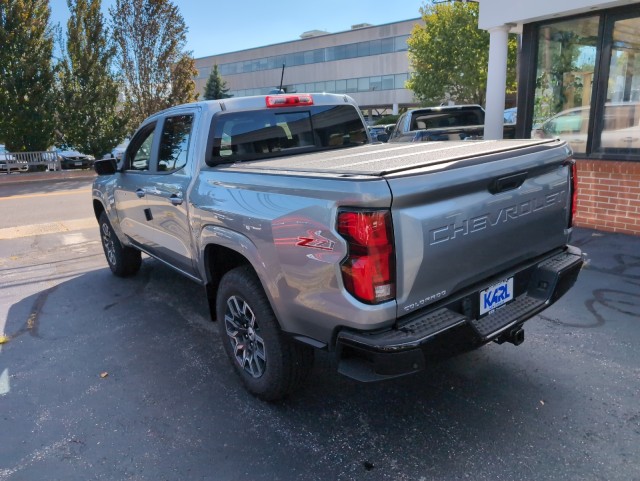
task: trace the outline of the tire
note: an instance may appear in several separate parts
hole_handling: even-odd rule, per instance
[[[120,277],[126,277],[134,275],[139,271],[141,264],[141,252],[134,248],[122,245],[114,231],[105,212],[102,212],[99,218],[99,224],[102,243],[106,259],[113,274]]]
[[[216,315],[220,323],[220,333],[225,351],[248,391],[260,399],[267,401],[278,401],[300,388],[309,376],[314,360],[313,348],[292,340],[283,334],[258,278],[250,266],[240,266],[225,274],[220,283],[216,300]]]

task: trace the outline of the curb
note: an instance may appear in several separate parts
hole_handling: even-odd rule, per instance
[[[41,182],[63,180],[91,180],[95,178],[97,174],[92,170],[72,171],[55,171],[35,172],[0,174],[0,185],[7,184],[12,184],[32,182]]]

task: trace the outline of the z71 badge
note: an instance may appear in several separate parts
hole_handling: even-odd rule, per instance
[[[332,251],[334,248],[335,242],[321,235],[321,230],[315,231],[309,230],[306,237],[298,237],[298,241],[295,245],[299,246],[323,250]]]

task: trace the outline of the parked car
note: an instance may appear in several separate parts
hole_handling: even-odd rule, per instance
[[[81,153],[70,147],[56,148],[56,151],[60,161],[61,169],[88,169],[93,168],[95,158],[91,155]]]
[[[380,125],[375,125],[377,126],[372,126],[368,127],[369,133],[371,137],[372,141],[378,141],[385,142],[388,140],[388,136],[384,126]]]
[[[458,140],[482,140],[484,135],[485,110],[479,105],[466,105],[436,106],[409,110],[401,115],[389,137],[389,142],[453,141]],[[505,124],[503,128],[503,139],[515,139],[515,124]]]
[[[7,160],[14,160],[13,156],[7,151],[4,144],[0,144],[0,172],[5,172],[9,173],[12,171],[23,172],[27,172],[29,168],[28,163],[24,162],[20,162],[16,163],[13,162],[8,164]]]
[[[384,124],[382,125],[374,125],[368,127],[370,135],[373,141],[387,142],[389,138],[391,131],[396,124]]]
[[[517,109],[518,108],[514,107],[512,108],[506,109],[505,108],[503,117],[504,119],[504,123],[510,123],[515,124],[517,121]]]
[[[627,153],[632,150],[636,152],[640,145],[640,102],[627,102],[625,103],[607,103],[605,107],[599,146],[602,151],[609,153]],[[564,110],[533,127],[531,138],[538,139],[560,138],[566,140],[574,152],[582,153],[586,151],[586,146],[589,130],[589,122],[590,106],[583,106]]]
[[[129,142],[128,138],[126,140],[117,145],[111,152],[111,156],[119,161],[121,160],[127,147],[129,143]]]

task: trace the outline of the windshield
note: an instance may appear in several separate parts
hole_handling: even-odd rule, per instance
[[[411,130],[418,130],[440,128],[460,127],[480,125],[484,124],[483,113],[480,109],[472,109],[468,110],[438,111],[415,115],[412,124]]]
[[[360,145],[367,143],[368,139],[365,127],[356,109],[349,105],[342,106],[315,106],[308,109],[272,109],[221,113],[214,118],[210,154],[214,162],[233,162],[245,160],[254,160],[297,153],[340,147]]]

